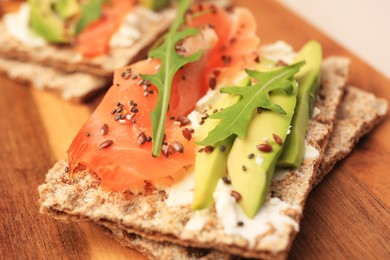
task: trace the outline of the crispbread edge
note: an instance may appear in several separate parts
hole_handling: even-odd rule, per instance
[[[55,94],[65,100],[69,100],[75,102],[83,102],[87,100],[100,90],[107,86],[109,81],[107,78],[98,77],[83,73],[76,72],[74,73],[64,73],[55,69],[32,63],[23,62],[15,60],[9,60],[0,58],[0,75],[3,75],[21,84],[27,84],[38,89],[42,89]]]
[[[292,227],[287,235],[287,240],[282,249],[276,252],[272,252],[266,248],[262,248],[257,245],[253,248],[249,248],[246,240],[237,236],[229,236],[223,233],[216,218],[209,229],[191,234],[183,232],[185,223],[191,218],[192,211],[188,208],[173,209],[163,205],[165,197],[164,191],[157,191],[150,195],[141,197],[126,193],[109,193],[99,190],[99,181],[95,179],[87,172],[80,172],[76,179],[71,180],[67,179],[57,180],[48,175],[47,184],[40,186],[41,204],[41,212],[56,211],[61,211],[67,214],[85,218],[106,223],[112,223],[129,233],[134,233],[155,241],[168,241],[187,246],[202,247],[207,248],[212,247],[221,251],[246,257],[267,258],[285,258],[296,232]],[[307,137],[308,142],[319,150],[320,158],[307,162],[300,171],[305,174],[291,174],[285,179],[274,182],[271,186],[271,192],[277,197],[291,204],[302,208],[308,193],[313,185],[314,175],[319,165],[326,144],[333,127],[337,108],[343,93],[348,71],[349,60],[339,57],[332,57],[325,60],[322,73],[323,77],[323,86],[319,94],[319,98],[316,102],[316,107],[322,112],[310,121]],[[291,212],[289,216],[299,222],[302,215],[301,211]],[[94,203],[86,206],[85,202],[86,196],[92,196]],[[77,185],[82,190],[81,194],[75,194],[73,185]],[[77,182],[88,182],[87,186],[80,187]],[[107,199],[111,200],[107,204]]]

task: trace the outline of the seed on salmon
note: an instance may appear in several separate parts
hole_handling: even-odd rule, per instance
[[[102,135],[106,135],[108,132],[109,128],[107,124],[105,124],[107,123],[103,124],[100,130],[100,131]]]
[[[190,130],[187,128],[183,128],[182,131],[183,137],[188,141],[190,141],[192,137],[192,135],[191,130]]]
[[[213,71],[213,75],[216,77],[218,77],[220,74],[221,73],[220,70],[216,70],[218,69],[214,70]]]
[[[175,149],[171,146],[173,145],[163,145],[162,148],[162,154],[167,158],[170,156],[168,155],[173,155],[175,153]]]
[[[137,138],[137,143],[141,145],[145,143],[147,138],[144,132],[142,132],[142,134],[141,132]]]
[[[209,80],[209,86],[213,91],[215,89],[216,85],[216,78],[215,77],[211,77]]]
[[[173,143],[173,147],[177,152],[182,153],[184,152],[184,148],[182,144],[179,142],[177,141]]]
[[[232,59],[232,57],[224,55],[222,57],[223,62],[225,66],[230,64],[230,63]]]
[[[106,140],[104,141],[99,145],[98,149],[100,150],[108,147],[112,145],[113,143],[113,141],[111,140]]]
[[[285,61],[281,60],[278,60],[277,65],[280,66],[288,66],[288,65]]]
[[[181,122],[180,123],[180,127],[186,126],[190,124],[191,122],[188,118],[184,116],[181,116],[177,118],[177,121]]]

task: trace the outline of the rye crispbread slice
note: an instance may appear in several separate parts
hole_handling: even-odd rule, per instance
[[[58,70],[48,67],[32,63],[28,63],[15,60],[4,59],[0,58],[0,75],[3,75],[19,83],[29,85],[38,89],[42,89],[49,92],[52,92],[65,100],[69,100],[75,102],[83,102],[87,100],[100,90],[108,86],[110,82],[108,78],[94,76],[84,73],[74,72],[76,73],[64,73]]]
[[[388,104],[384,99],[380,99],[369,93],[358,89],[354,87],[348,87],[342,104],[338,112],[337,119],[322,161],[320,167],[315,175],[315,186],[319,183],[325,175],[329,173],[337,162],[346,157],[352,150],[361,137],[370,132],[379,122],[383,120],[386,114]],[[215,250],[186,247],[167,242],[156,242],[128,232],[119,228],[115,224],[99,223],[96,224],[102,225],[107,232],[123,245],[140,251],[151,259],[164,259],[168,260],[179,259],[235,259],[235,256],[219,252]]]
[[[108,54],[99,56],[94,58],[84,58],[71,46],[58,46],[49,44],[44,46],[32,46],[24,44],[12,36],[7,30],[3,21],[0,21],[0,74],[8,77],[20,83],[25,84],[54,93],[66,100],[77,102],[83,102],[94,96],[95,93],[108,86],[115,69],[121,67],[145,57],[148,49],[158,37],[168,29],[174,18],[175,9],[171,8],[165,10],[159,19],[152,19],[146,15],[139,7],[134,9],[144,24],[145,30],[141,38],[129,47],[121,47],[111,48]]]
[[[339,111],[335,126],[324,155],[320,168],[315,176],[316,184],[324,176],[329,173],[337,161],[341,160],[351,152],[355,144],[361,137],[369,132],[382,120],[383,120],[387,110],[387,103],[385,100],[376,98],[371,94],[353,87],[349,87]],[[143,253],[151,259],[232,259],[234,256],[213,250],[179,246],[179,245],[167,242],[157,242],[146,239],[121,229],[114,223],[101,220],[95,223],[103,225],[110,234],[123,245],[136,249]],[[85,218],[72,214],[67,214],[62,210],[58,210],[57,205],[46,205],[43,211],[57,218],[65,220],[81,220]],[[50,183],[57,179],[65,178],[63,170],[67,163],[63,161],[56,165],[47,176],[47,182]]]
[[[0,58],[6,59],[17,60],[41,65],[57,69],[61,71],[69,73],[74,72],[83,72],[92,75],[102,77],[112,77],[114,70],[127,65],[137,60],[146,56],[146,51],[160,35],[166,31],[175,17],[175,12],[173,8],[166,9],[160,17],[160,19],[152,19],[143,13],[141,8],[136,7],[133,11],[138,13],[140,19],[147,27],[138,41],[134,42],[131,47],[119,47],[111,48],[108,54],[98,56],[91,58],[84,58],[71,46],[59,46],[51,44],[43,46],[33,46],[27,45],[19,41],[10,34],[6,28],[4,22],[0,22]]]
[[[49,173],[46,183],[39,187],[40,192],[41,212],[52,213],[59,218],[88,219],[106,225],[114,225],[118,228],[127,232],[136,234],[151,240],[172,242],[185,246],[190,246],[202,248],[214,248],[220,251],[245,257],[268,258],[282,258],[287,254],[297,230],[297,225],[285,224],[282,229],[277,229],[271,225],[269,230],[256,238],[256,242],[252,245],[245,239],[240,236],[225,234],[223,229],[214,209],[212,208],[207,222],[200,231],[185,230],[185,224],[196,214],[190,209],[190,205],[170,206],[166,204],[167,193],[163,190],[154,190],[144,195],[134,195],[128,192],[106,192],[99,187],[100,182],[95,175],[87,170],[80,171],[71,178],[57,173],[63,171],[64,163],[55,166]],[[273,181],[270,190],[272,197],[267,200],[266,205],[271,201],[281,201],[290,207],[279,214],[284,217],[299,222],[302,215],[302,209],[308,193],[314,184],[316,173],[322,158],[323,153],[333,128],[337,109],[343,93],[348,71],[349,60],[339,57],[331,57],[324,60],[322,71],[322,86],[316,104],[317,115],[310,120],[306,137],[306,141],[319,152],[319,157],[306,159],[300,169],[293,171],[286,177]]]

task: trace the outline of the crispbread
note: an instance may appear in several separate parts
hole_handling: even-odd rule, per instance
[[[104,225],[116,227],[129,233],[134,233],[152,240],[173,242],[186,246],[205,248],[214,248],[220,251],[245,257],[268,258],[285,258],[297,230],[297,225],[284,225],[282,230],[273,229],[257,237],[256,243],[251,246],[248,241],[240,236],[225,234],[214,209],[211,209],[209,219],[202,229],[198,231],[185,230],[185,224],[196,214],[190,209],[190,205],[182,205],[170,207],[166,204],[167,193],[163,190],[156,190],[146,195],[134,195],[127,192],[105,192],[99,187],[100,181],[87,170],[80,171],[71,178],[61,173],[65,163],[59,163],[48,173],[46,184],[40,185],[41,207],[41,212],[52,213],[57,217],[76,219],[89,219]],[[314,184],[315,176],[325,148],[333,127],[337,109],[341,99],[348,72],[349,60],[339,57],[330,57],[324,61],[322,71],[322,85],[316,105],[317,114],[310,120],[306,141],[318,151],[318,157],[305,160],[301,168],[290,173],[283,178],[274,179],[269,194],[273,196],[266,203],[283,201],[288,206],[288,210],[283,211],[280,216],[299,222],[302,215],[302,209],[308,193]]]
[[[345,98],[340,108],[334,130],[331,137],[319,170],[314,178],[317,182],[331,170],[335,163],[343,158],[352,150],[354,145],[360,137],[367,133],[384,118],[387,110],[387,104],[385,100],[375,98],[373,95],[352,87],[348,87]],[[106,227],[109,233],[115,237],[119,242],[126,246],[139,250],[152,259],[230,259],[234,257],[214,250],[189,248],[183,247],[172,243],[166,242],[161,243],[149,240],[128,232],[119,228],[117,224],[100,219],[95,222]],[[65,209],[62,201],[57,201],[60,205],[53,204],[53,201],[40,209],[45,212],[50,214],[57,218],[65,220],[80,220],[86,218],[76,214],[67,214],[66,211],[72,210],[71,208]],[[64,178],[64,172],[65,162],[59,162],[50,172],[47,177],[47,183],[51,183],[56,181],[64,181],[59,179]],[[86,178],[89,184],[96,184],[96,180]],[[44,188],[40,188],[41,192],[44,192]],[[80,186],[85,186],[83,184],[79,182]]]
[[[88,75],[90,74],[76,72],[74,73],[64,73],[55,69],[32,63],[27,63],[15,60],[4,59],[0,58],[0,74],[5,75],[14,80],[20,83],[30,85],[39,89],[43,89],[54,93],[66,100],[69,100],[77,102],[81,102],[86,100],[94,94],[94,93],[107,86],[109,82],[108,78],[99,77]]]
[[[96,76],[105,77],[111,77],[115,69],[124,66],[144,57],[149,46],[164,32],[168,29],[174,18],[174,8],[165,10],[158,20],[154,20],[144,15],[136,7],[134,11],[139,13],[141,21],[149,23],[147,33],[143,33],[142,37],[130,47],[121,47],[111,48],[108,54],[92,58],[84,58],[71,46],[58,46],[54,45],[36,46],[29,46],[20,42],[7,32],[4,22],[0,22],[0,57],[4,59],[11,59],[29,62],[55,68],[61,71],[72,72],[82,72]]]
[[[322,161],[315,177],[315,184],[318,184],[324,176],[330,172],[336,163],[348,155],[360,138],[372,130],[385,117],[387,109],[387,101],[377,98],[371,94],[353,87],[348,87],[346,91],[346,95],[340,108],[336,122]],[[98,224],[103,225],[108,233],[123,245],[136,249],[148,256],[151,259],[234,259],[234,256],[222,253],[214,250],[187,248],[169,242],[160,243],[143,238],[120,229],[117,226],[98,222]]]

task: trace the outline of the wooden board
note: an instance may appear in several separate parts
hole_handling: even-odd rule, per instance
[[[0,259],[88,259],[145,259],[139,253],[121,246],[103,233],[100,229],[88,223],[72,224],[64,224],[38,213],[38,199],[37,186],[44,181],[45,173],[56,161],[65,157],[66,151],[72,139],[98,103],[98,99],[88,105],[74,105],[58,99],[49,94],[16,84],[5,78],[0,78],[0,163]],[[335,169],[310,195],[301,225],[301,230],[290,253],[290,259],[390,259],[390,179],[389,175],[390,171],[390,121],[386,120],[369,135],[363,139],[349,157],[337,165]],[[235,4],[249,7],[256,14],[258,25],[258,33],[265,44],[280,39],[287,41],[297,49],[310,39],[316,39],[323,44],[325,56],[332,55],[342,55],[352,58],[352,68],[350,84],[358,86],[390,101],[390,81],[351,53],[274,1],[248,1],[240,0]]]

